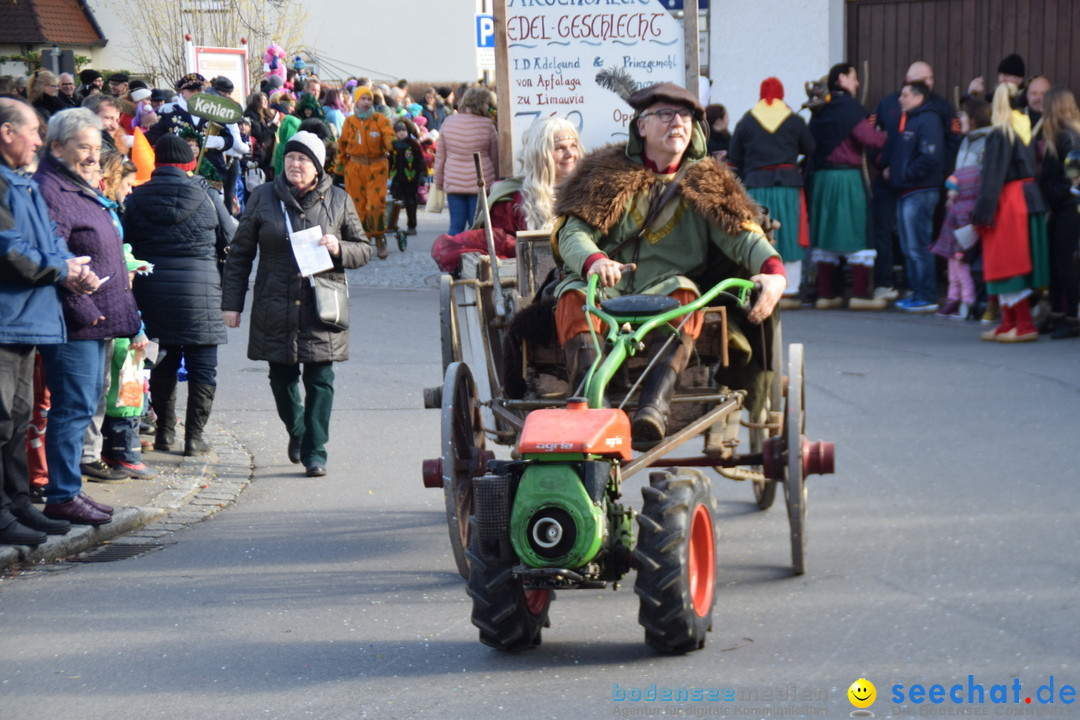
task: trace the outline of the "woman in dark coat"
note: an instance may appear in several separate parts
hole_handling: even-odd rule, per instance
[[[172,133],[161,136],[155,147],[156,168],[149,181],[134,189],[128,198],[123,221],[126,238],[138,258],[155,265],[152,274],[136,276],[133,288],[149,337],[156,339],[165,353],[150,374],[151,404],[157,417],[155,450],[172,451],[175,440],[177,374],[183,358],[188,374],[188,386],[184,454],[189,456],[207,453],[211,448],[202,435],[215,397],[218,346],[228,341],[220,311],[221,289],[218,261],[223,258],[236,225],[221,202],[214,203],[204,178],[189,176],[196,162],[189,143]]]
[[[248,350],[249,359],[268,361],[270,383],[279,415],[289,434],[288,453],[290,461],[304,463],[308,477],[326,475],[326,448],[333,397],[333,363],[349,359],[349,330],[334,330],[319,321],[309,278],[302,277],[286,231],[286,212],[293,232],[320,227],[322,235],[319,245],[327,248],[334,267],[319,274],[346,285],[345,269],[364,266],[372,252],[349,195],[333,185],[325,169],[325,144],[311,132],[299,131],[285,144],[285,172],[253,193],[232,242],[225,267],[222,307],[227,327],[239,327],[249,277],[256,254],[260,256],[255,282]],[[302,373],[306,398],[301,405],[299,382]]]
[[[1054,86],[1046,94],[1043,101],[1042,134],[1046,142],[1038,184],[1049,207],[1048,234],[1050,253],[1050,290],[1051,312],[1044,325],[1040,325],[1040,332],[1048,332],[1052,339],[1080,338],[1080,321],[1077,316],[1080,295],[1074,259],[1080,232],[1080,198],[1071,193],[1072,184],[1064,169],[1064,161],[1070,152],[1080,147],[1080,112],[1073,92],[1062,86]]]

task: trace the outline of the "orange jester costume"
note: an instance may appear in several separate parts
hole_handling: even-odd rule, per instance
[[[338,148],[344,163],[345,188],[354,203],[365,232],[375,241],[379,258],[386,258],[385,227],[386,192],[389,175],[388,154],[391,150],[395,134],[389,119],[381,113],[370,109],[361,112],[358,105],[357,110],[345,120]],[[366,87],[358,87],[354,96],[358,102],[363,95],[371,96],[371,90]]]

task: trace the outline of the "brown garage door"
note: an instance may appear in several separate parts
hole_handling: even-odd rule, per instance
[[[873,108],[882,97],[901,88],[906,68],[914,61],[922,58],[935,68],[935,91],[954,102],[955,87],[964,92],[970,79],[982,74],[991,88],[996,80],[998,62],[1011,52],[1018,52],[1026,62],[1028,76],[1045,75],[1055,84],[1064,84],[1076,92],[1080,85],[1080,0],[849,0],[846,4],[847,58],[858,66],[862,77],[864,61],[868,61],[870,86],[866,96],[868,108]]]

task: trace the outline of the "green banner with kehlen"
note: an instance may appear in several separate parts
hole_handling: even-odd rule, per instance
[[[226,97],[202,93],[191,96],[187,101],[189,113],[194,116],[211,121],[223,124],[229,124],[237,122],[243,115],[243,108],[236,102]]]

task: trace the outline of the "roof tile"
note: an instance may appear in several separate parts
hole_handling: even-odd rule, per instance
[[[0,25],[0,43],[29,44],[51,43],[69,45],[104,45],[105,41],[92,18],[89,8],[79,0],[0,0],[3,8],[0,12],[4,20]]]

